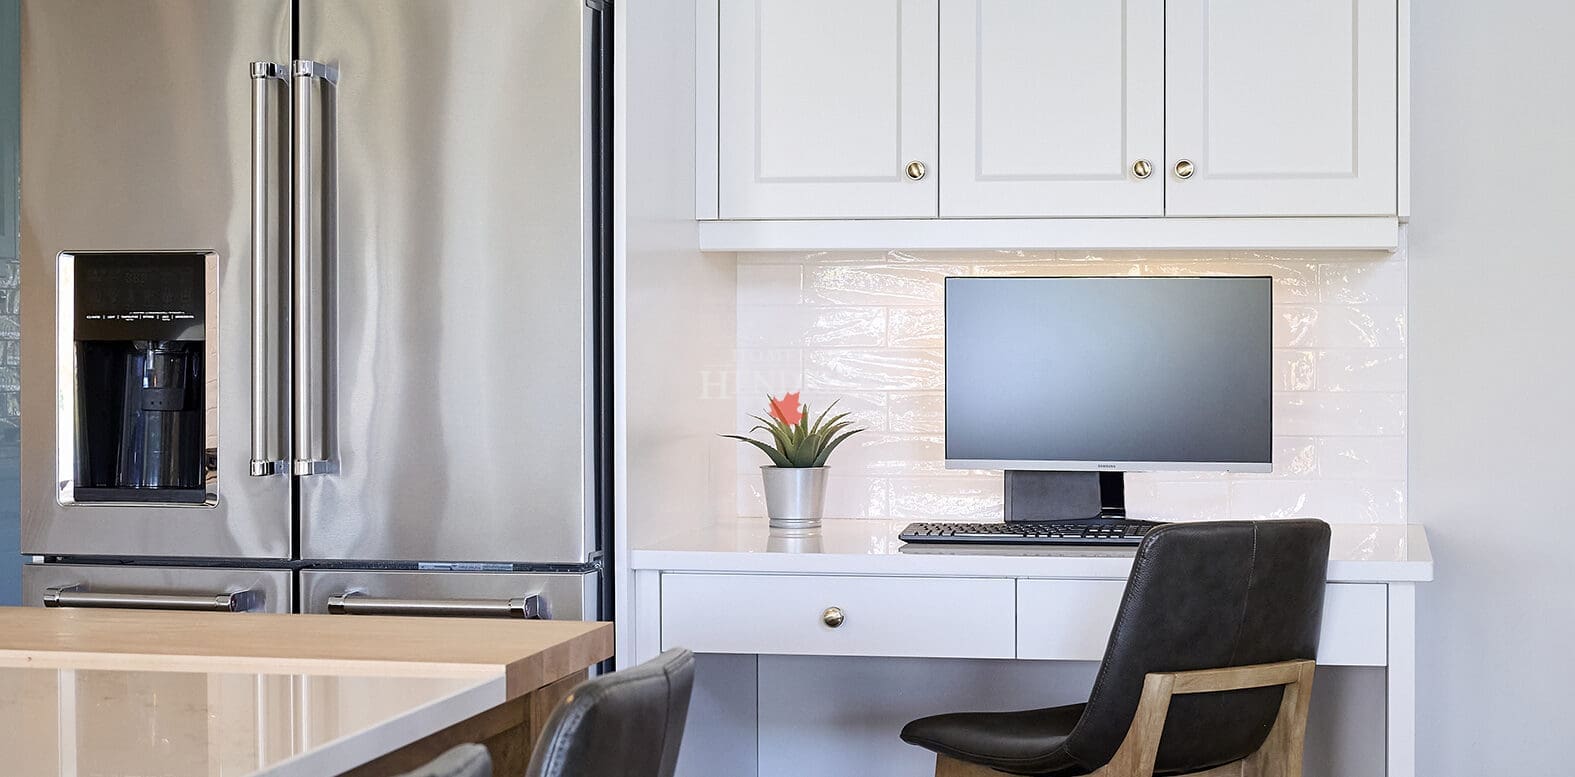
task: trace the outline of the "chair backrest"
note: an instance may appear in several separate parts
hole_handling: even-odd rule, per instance
[[[492,764],[489,752],[485,746],[478,744],[461,744],[447,751],[434,760],[415,770],[396,777],[492,777]]]
[[[553,713],[535,747],[526,777],[672,777],[686,721],[693,683],[694,659],[692,652],[675,648],[644,664],[592,679],[578,686]]]
[[[1064,744],[1068,753],[1090,769],[1105,765],[1115,753],[1133,721],[1146,674],[1250,665],[1316,657],[1322,614],[1330,534],[1329,525],[1317,520],[1268,520],[1170,524],[1153,530],[1140,545],[1097,678],[1082,716]],[[1262,746],[1277,713],[1283,690],[1281,686],[1175,697],[1167,717],[1156,763],[1157,774],[1199,771],[1242,759]]]

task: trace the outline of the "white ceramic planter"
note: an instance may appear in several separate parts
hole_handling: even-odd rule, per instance
[[[821,527],[829,467],[791,468],[763,466],[762,471],[769,523],[772,528],[806,530]]]

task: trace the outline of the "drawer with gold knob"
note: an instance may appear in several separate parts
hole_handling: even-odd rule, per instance
[[[1015,584],[1011,579],[848,576],[801,576],[693,573],[670,573],[662,575],[662,647],[684,647],[698,652],[762,654],[1008,658],[1015,654]]]

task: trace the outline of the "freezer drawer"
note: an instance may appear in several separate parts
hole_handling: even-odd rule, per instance
[[[287,613],[292,609],[292,573],[288,570],[271,570],[235,568],[30,564],[23,567],[22,578],[25,603],[32,606],[89,607]]]
[[[312,613],[483,617],[488,616],[572,620],[596,620],[598,574],[594,573],[511,573],[332,570],[308,570],[301,573],[301,612]]]

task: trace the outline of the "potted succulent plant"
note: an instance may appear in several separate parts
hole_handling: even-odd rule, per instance
[[[853,428],[846,412],[831,416],[835,401],[811,423],[808,405],[800,405],[799,392],[788,392],[780,399],[768,396],[768,417],[750,416],[761,423],[749,431],[767,431],[772,439],[764,441],[737,434],[722,435],[753,445],[768,456],[772,463],[762,467],[769,523],[773,528],[808,529],[819,527],[822,519],[830,455],[840,444],[863,429]]]

